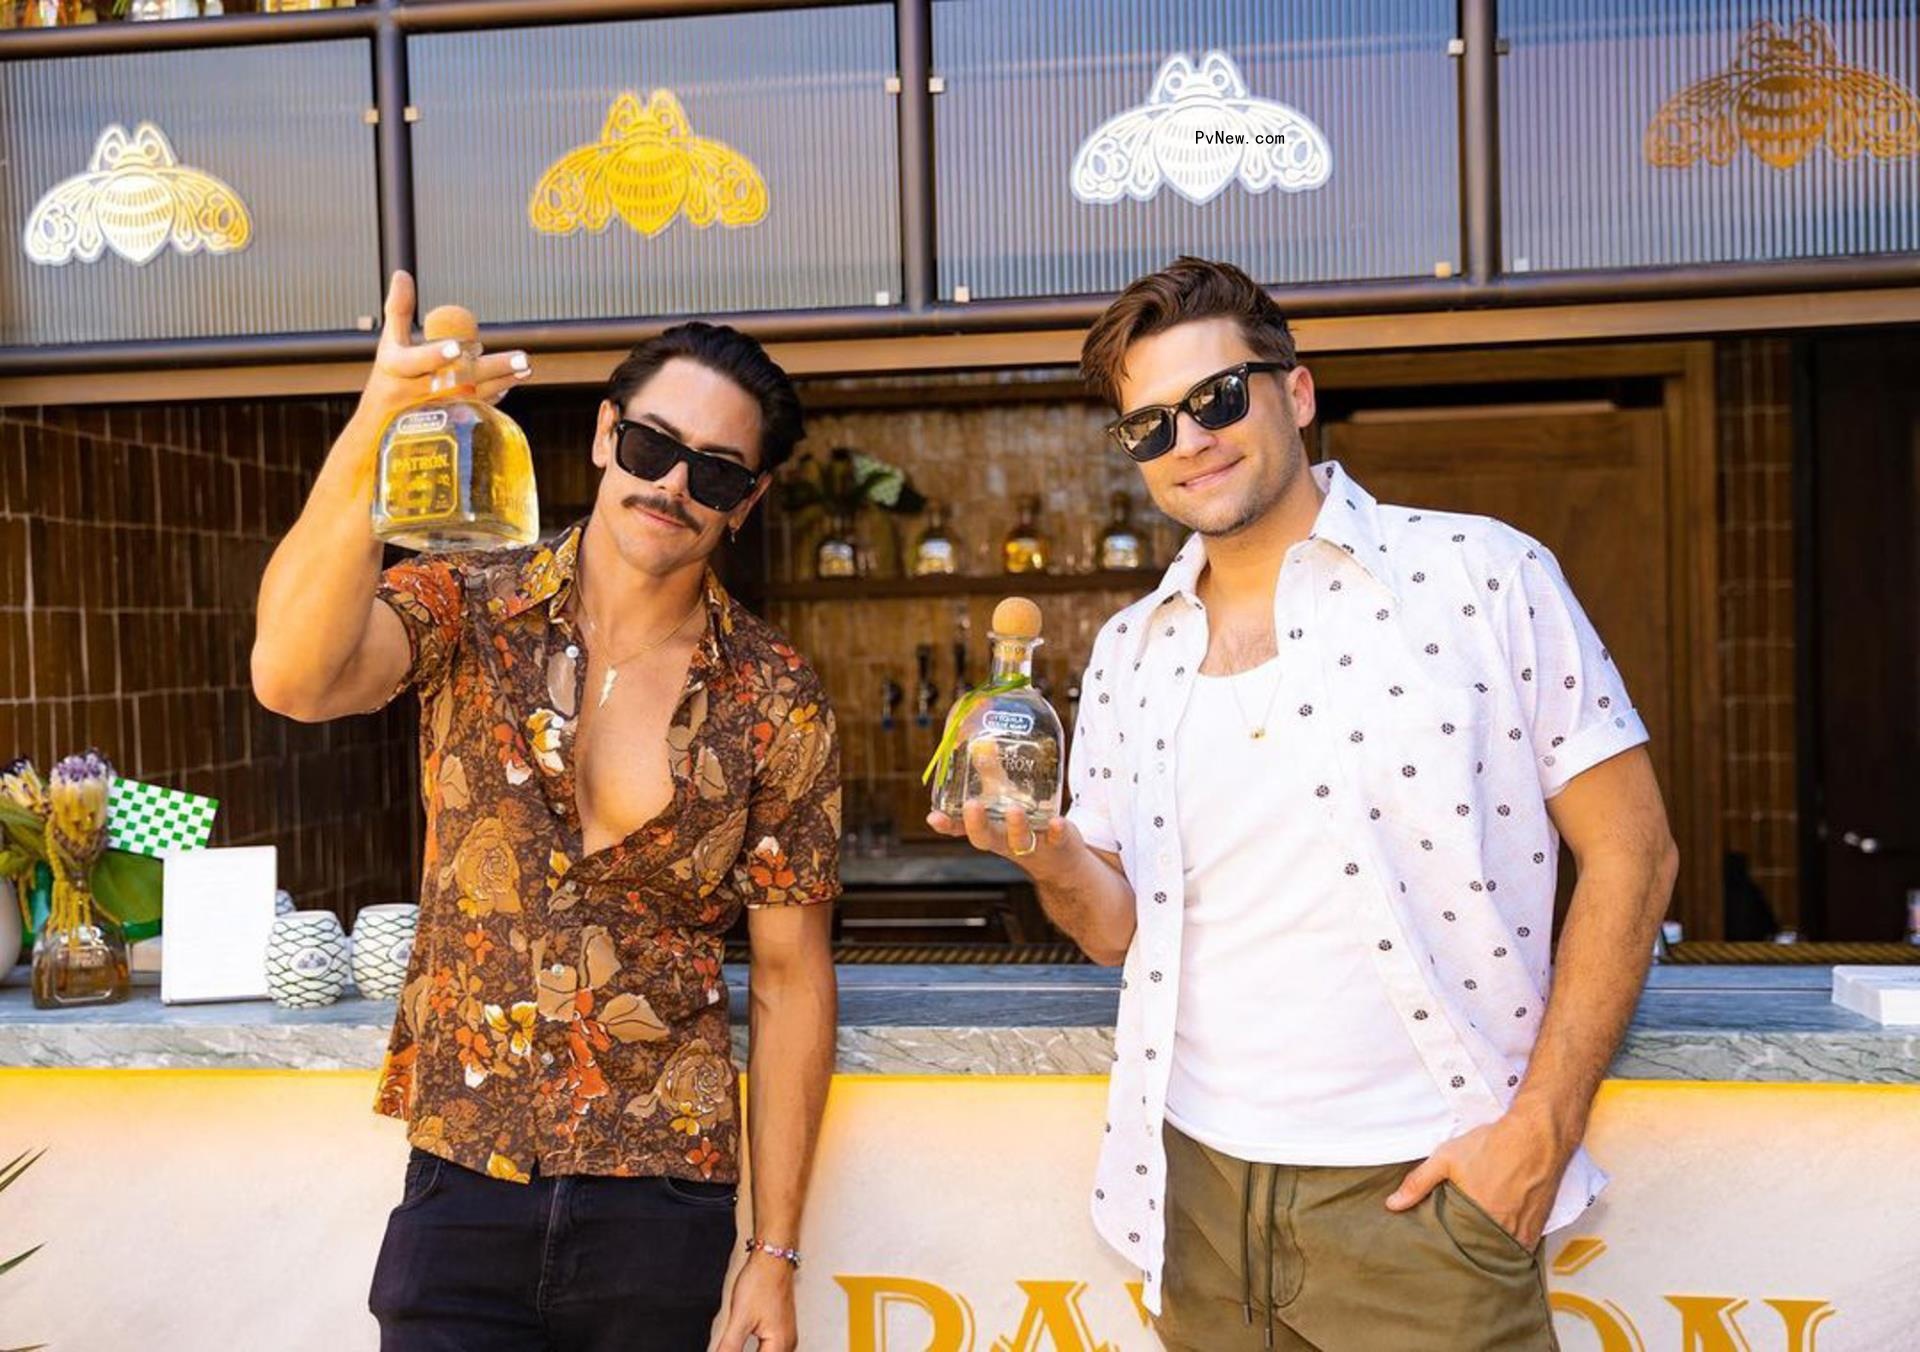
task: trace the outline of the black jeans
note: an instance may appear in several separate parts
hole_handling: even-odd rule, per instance
[[[736,1237],[734,1186],[658,1177],[540,1176],[525,1184],[491,1178],[414,1148],[409,1156],[401,1204],[392,1211],[372,1280],[369,1307],[380,1323],[382,1352],[706,1352]]]

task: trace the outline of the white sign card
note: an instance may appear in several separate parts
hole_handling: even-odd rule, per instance
[[[161,999],[166,1003],[264,999],[268,997],[265,969],[265,954],[274,918],[278,850],[273,846],[198,849],[167,854],[163,861],[165,955],[161,969]]]

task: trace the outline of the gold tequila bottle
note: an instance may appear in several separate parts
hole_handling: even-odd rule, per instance
[[[434,376],[429,395],[396,413],[382,430],[372,526],[376,538],[408,548],[429,551],[499,548],[532,543],[538,536],[538,503],[530,451],[524,433],[510,418],[476,395],[474,363],[479,353],[477,324],[472,313],[459,306],[441,306],[427,314],[423,327],[428,343],[456,341],[462,350]]]
[[[1133,522],[1130,496],[1124,492],[1116,492],[1111,495],[1112,518],[1099,539],[1098,568],[1105,570],[1126,570],[1146,568],[1150,565],[1145,541]]]
[[[928,501],[926,508],[928,524],[916,541],[910,565],[911,576],[951,575],[960,572],[961,546],[949,528],[949,515],[945,502],[936,499]]]
[[[1011,574],[1046,572],[1048,564],[1049,542],[1036,525],[1041,503],[1039,495],[1023,495],[1018,502],[1018,516],[1015,524],[1005,537],[1003,545],[1004,572]]]

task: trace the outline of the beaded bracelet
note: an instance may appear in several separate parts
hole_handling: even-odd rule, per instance
[[[778,1247],[766,1243],[757,1238],[750,1238],[745,1241],[744,1249],[748,1253],[761,1252],[784,1261],[797,1270],[801,1262],[801,1254],[795,1249]]]

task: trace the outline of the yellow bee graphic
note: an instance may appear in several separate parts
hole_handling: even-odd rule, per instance
[[[527,210],[533,228],[542,234],[565,235],[582,228],[596,233],[605,229],[615,211],[634,230],[651,238],[682,214],[694,227],[705,228],[718,219],[725,227],[748,227],[766,216],[767,188],[757,168],[743,154],[720,142],[694,135],[680,101],[667,89],[654,89],[643,108],[635,92],[623,92],[610,107],[599,141],[570,150],[546,170],[531,194]]]
[[[1789,170],[1824,140],[1834,157],[1848,161],[1864,150],[1880,159],[1903,157],[1920,152],[1920,100],[1894,81],[1875,72],[1840,63],[1828,29],[1815,18],[1802,17],[1787,34],[1771,21],[1758,21],[1743,35],[1735,62],[1724,71],[1687,88],[1660,107],[1643,137],[1643,155],[1654,166],[1686,168],[1703,158],[1716,165],[1728,164],[1741,144],[1773,169]]]
[[[36,203],[25,228],[24,246],[33,263],[52,266],[96,261],[106,247],[135,265],[146,264],[170,242],[179,253],[227,253],[247,247],[253,231],[246,205],[230,186],[202,170],[181,165],[165,135],[153,123],[141,122],[130,137],[122,125],[112,123],[99,135],[86,172],[62,180]]]

